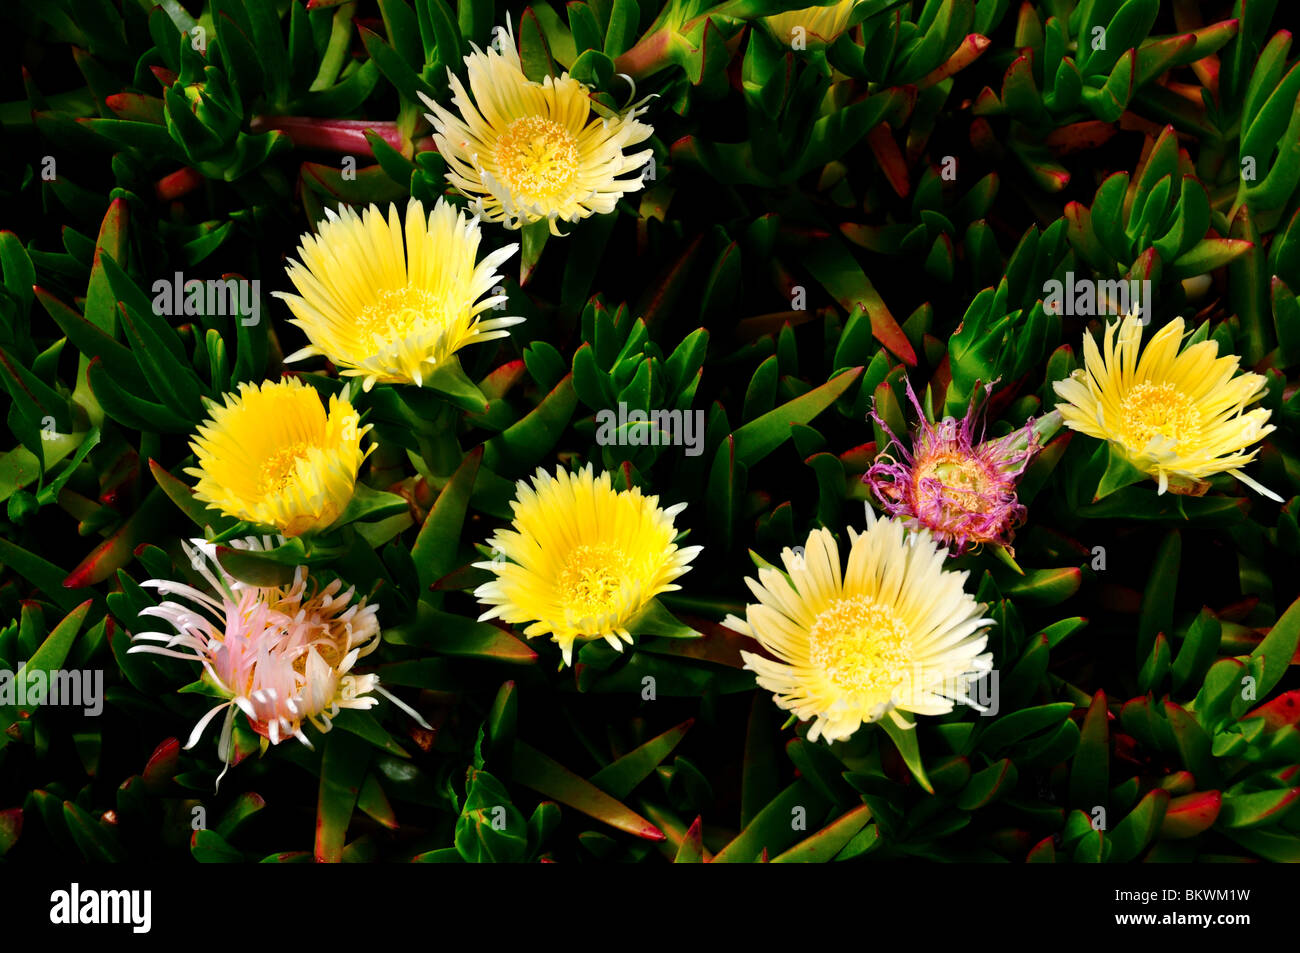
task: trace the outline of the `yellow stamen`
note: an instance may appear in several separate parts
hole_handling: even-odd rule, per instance
[[[428,316],[437,314],[438,298],[428,290],[408,285],[402,288],[381,290],[376,293],[375,300],[364,308],[356,317],[357,333],[368,336],[371,347],[378,349],[391,340],[409,335]]]
[[[860,594],[833,601],[828,608],[819,613],[809,631],[810,658],[840,690],[865,695],[879,695],[883,702],[903,680],[912,653],[907,625],[887,606],[876,602],[869,596]]]
[[[294,444],[277,449],[263,461],[260,472],[260,491],[267,495],[280,492],[294,475],[299,460],[307,455],[310,444],[306,441],[299,441]]]
[[[1200,415],[1193,401],[1170,382],[1141,381],[1128,391],[1121,404],[1121,439],[1129,450],[1142,451],[1153,437],[1161,437],[1172,441],[1176,445],[1185,445],[1194,441],[1202,429]]]
[[[529,116],[512,121],[498,140],[495,159],[500,175],[512,192],[539,200],[553,200],[562,194],[574,179],[579,165],[579,154],[576,141],[567,129],[558,122],[538,116]]]
[[[629,566],[629,560],[625,554],[607,544],[579,545],[571,553],[558,579],[559,593],[564,604],[573,614],[581,618],[599,617],[617,609],[617,595],[621,591]]]
[[[914,492],[917,498],[927,496],[924,489],[924,481],[930,477],[943,483],[949,496],[955,499],[957,508],[964,513],[984,513],[993,501],[989,476],[979,464],[956,453],[943,453],[923,461],[916,467]]]

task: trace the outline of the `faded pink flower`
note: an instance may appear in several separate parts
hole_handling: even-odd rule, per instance
[[[983,441],[983,419],[992,385],[985,385],[982,401],[977,389],[966,415],[960,419],[945,417],[936,424],[930,424],[908,381],[906,385],[907,395],[919,418],[910,453],[873,409],[870,415],[891,440],[862,478],[890,516],[904,519],[913,527],[925,527],[948,546],[953,557],[987,542],[1006,548],[1009,554],[1015,527],[1023,522],[1027,509],[1017,501],[1016,484],[1028,463],[1040,448],[1032,417],[1022,428],[998,439]],[[903,460],[896,460],[887,453],[895,445]]]
[[[425,726],[423,718],[379,686],[378,675],[352,673],[356,661],[378,647],[380,633],[375,609],[362,599],[352,604],[355,587],[343,592],[340,579],[320,588],[302,566],[296,569],[293,581],[285,586],[256,586],[232,578],[216,560],[214,544],[196,538],[184,549],[195,568],[212,587],[212,595],[180,582],[158,579],[142,582],[162,594],[182,596],[193,606],[167,600],[140,613],[167,621],[175,632],[143,632],[132,637],[138,643],[129,650],[200,662],[207,687],[226,699],[206,713],[193,730],[185,747],[192,748],[216,714],[226,711],[219,747],[229,767],[234,710],[243,711],[253,729],[274,745],[291,736],[312,747],[302,729],[307,721],[323,732],[330,731],[332,718],[345,708],[367,709],[379,704],[373,693],[382,694]],[[254,550],[269,548],[275,540],[251,538],[226,545]]]

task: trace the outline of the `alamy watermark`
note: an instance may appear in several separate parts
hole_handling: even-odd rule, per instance
[[[604,446],[619,445],[642,446],[682,446],[686,456],[695,457],[703,452],[705,432],[704,410],[652,410],[628,409],[626,403],[620,401],[617,410],[603,409],[596,413],[597,430],[595,436],[597,444]]]
[[[160,278],[153,283],[153,310],[156,315],[219,316],[240,316],[242,326],[256,326],[260,320],[260,279],[249,280],[237,278],[209,279],[185,279],[183,273],[177,271],[172,279]]]
[[[1051,279],[1044,283],[1044,311],[1061,315],[1094,316],[1108,315],[1123,316],[1136,311],[1139,324],[1144,326],[1149,323],[1152,313],[1152,299],[1151,281],[1147,279],[1096,280],[1088,278],[1076,279],[1073,271],[1066,271],[1065,280]]]
[[[104,670],[55,670],[50,672],[40,669],[28,672],[23,666],[17,672],[0,668],[0,706],[15,706],[21,709],[39,707],[80,707],[86,717],[97,717],[102,713],[104,696]]]
[[[947,675],[933,684],[926,675],[925,666],[916,665],[912,667],[913,685],[924,686],[929,693],[949,698],[960,704],[967,704],[978,712],[983,717],[992,717],[997,715],[1000,709],[1000,673],[998,669],[993,669],[974,675]]]
[[[134,934],[149,933],[151,929],[152,892],[147,889],[117,890],[99,889],[82,889],[79,883],[73,882],[68,890],[56,890],[51,895],[50,923],[56,925],[130,925]]]

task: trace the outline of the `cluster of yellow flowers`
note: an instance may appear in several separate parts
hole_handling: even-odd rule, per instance
[[[463,346],[504,336],[521,317],[483,317],[501,303],[498,268],[519,246],[506,246],[479,258],[480,218],[514,228],[546,220],[550,226],[612,211],[620,196],[641,186],[634,174],[651,154],[623,152],[652,134],[631,109],[616,119],[593,118],[586,89],[567,74],[538,84],[527,79],[511,43],[466,57],[469,91],[453,76],[452,108],[429,101],[438,149],[449,164],[448,181],[471,201],[473,220],[441,199],[431,212],[412,200],[402,221],[397,209],[331,212],[315,236],[305,236],[288,272],[298,294],[281,294],[310,343],[288,359],[323,356],[368,391],[376,384],[422,384]],[[904,713],[939,714],[971,700],[969,688],[992,664],[984,631],[992,622],[965,589],[967,574],[944,569],[947,552],[933,536],[869,514],[865,532],[850,530],[846,566],[832,532],[820,528],[747,583],[756,601],[724,624],[752,638],[762,651],[742,653],[744,663],[782,708],[811,723],[810,736],[836,741],[887,715],[906,726]],[[578,642],[603,639],[620,651],[657,595],[673,590],[702,547],[679,545],[674,520],[686,504],[665,507],[636,488],[614,489],[611,474],[542,470],[518,484],[512,524],[490,540],[498,559],[474,564],[493,576],[474,592],[491,618],[556,641],[567,665]],[[1104,358],[1089,336],[1084,339],[1085,370],[1056,385],[1063,422],[1077,431],[1111,442],[1166,491],[1204,492],[1207,477],[1226,471],[1262,490],[1240,470],[1255,454],[1247,449],[1270,431],[1267,410],[1245,408],[1263,393],[1262,377],[1238,373],[1238,361],[1207,340],[1181,352],[1182,320],[1163,327],[1139,359],[1140,327],[1130,318],[1106,330]],[[334,395],[325,406],[315,390],[297,379],[244,385],[217,407],[194,438],[196,497],[228,515],[293,536],[322,531],[338,520],[354,494],[366,430],[348,399]],[[283,695],[310,683],[304,656],[286,657]],[[299,733],[298,707],[269,723]],[[334,653],[355,661],[353,634]]]
[[[593,115],[587,88],[567,74],[538,83],[525,77],[510,27],[499,31],[500,45],[465,56],[470,91],[449,71],[455,111],[429,100],[435,141],[449,168],[447,181],[471,201],[472,219],[441,198],[427,214],[422,202],[410,200],[403,221],[396,208],[328,211],[315,236],[306,234],[286,271],[298,294],[279,292],[310,343],[287,358],[288,363],[322,355],[368,391],[377,383],[421,385],[464,346],[505,336],[522,317],[483,315],[503,306],[498,269],[520,246],[510,243],[479,258],[480,219],[517,229],[536,222],[575,222],[594,214],[612,212],[620,197],[643,186],[638,172],[653,155],[649,150],[627,155],[623,149],[649,139],[653,128],[637,121],[638,106],[610,119]],[[237,518],[272,526],[289,537],[326,528],[340,515],[353,493],[356,471],[363,459],[356,413],[347,399],[331,398],[328,416],[310,389],[287,381],[244,387],[216,409],[192,446],[198,459],[198,498]]]

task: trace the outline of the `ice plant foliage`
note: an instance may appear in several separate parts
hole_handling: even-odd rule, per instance
[[[244,713],[251,728],[273,745],[291,736],[311,747],[303,728],[309,722],[325,733],[341,709],[368,709],[378,704],[378,692],[418,719],[419,715],[379,687],[378,676],[353,674],[355,663],[377,647],[380,633],[375,608],[362,599],[354,602],[355,586],[344,591],[338,578],[321,588],[302,566],[287,586],[256,586],[232,578],[216,560],[215,545],[198,538],[182,545],[191,562],[211,588],[210,593],[180,582],[155,578],[141,583],[165,596],[178,596],[187,602],[167,601],[141,611],[141,615],[160,618],[175,631],[135,633],[130,653],[146,653],[200,662],[207,687],[227,699],[208,711],[193,729],[186,746],[193,747],[215,715],[226,711],[219,747],[228,761],[235,709]],[[271,547],[273,538],[235,540],[227,545],[253,552]]]
[[[514,228],[540,221],[549,221],[551,233],[559,235],[557,221],[574,222],[594,214],[609,214],[623,195],[643,188],[639,171],[653,155],[649,149],[627,155],[623,150],[648,140],[654,130],[636,119],[646,108],[634,106],[612,119],[593,115],[587,86],[565,73],[535,83],[524,74],[512,31],[500,31],[501,42],[484,51],[476,47],[465,59],[471,97],[458,77],[450,73],[453,111],[423,95],[439,152],[448,163],[448,181],[465,196],[484,219]]]
[[[849,527],[850,551],[844,569],[835,537],[825,527],[811,532],[801,555],[788,548],[781,553],[784,570],[760,568],[757,580],[745,580],[758,603],[747,605],[745,620],[730,615],[724,624],[756,640],[766,654],[742,651],[744,663],[762,688],[772,691],[777,705],[805,721],[812,719],[808,739],[846,740],[862,725],[889,715],[899,726],[910,727],[902,712],[929,715],[951,712],[955,701],[979,707],[967,692],[971,684],[992,668],[992,654],[983,652],[988,637],[981,631],[994,621],[981,615],[984,608],[963,590],[969,573],[944,570],[946,554],[927,530],[907,534],[900,520],[875,517],[864,533]]]
[[[862,477],[888,515],[902,519],[912,528],[928,528],[939,542],[950,547],[954,556],[986,543],[1010,549],[1014,528],[1025,520],[1026,508],[1017,501],[1016,482],[1039,448],[1032,420],[1005,437],[983,440],[983,420],[992,385],[985,386],[983,395],[976,392],[963,419],[948,417],[931,424],[908,382],[906,392],[919,418],[910,452],[873,409],[872,416],[890,438],[890,446],[897,447],[901,460],[889,456],[888,447]]]
[[[481,316],[505,300],[504,294],[490,294],[503,278],[496,270],[518,249],[517,243],[504,246],[476,261],[481,238],[479,224],[440,198],[427,216],[421,201],[410,200],[402,223],[395,204],[390,204],[387,217],[373,204],[360,214],[345,205],[328,211],[316,235],[303,235],[298,251],[301,261],[291,261],[286,270],[299,294],[274,293],[285,301],[311,343],[285,359],[291,362],[319,355],[330,359],[344,374],[361,378],[367,391],[377,382],[421,385],[433,371],[467,345],[507,336],[507,328],[525,320],[514,316]]]
[[[362,452],[361,439],[370,426],[360,426],[359,415],[347,400],[331,395],[327,412],[316,390],[295,377],[258,384],[242,382],[238,394],[227,394],[223,404],[212,404],[210,421],[199,426],[192,444],[198,466],[184,471],[197,478],[194,496],[231,517],[275,528],[289,537],[329,527],[342,513],[353,496],[358,469],[374,445]]]
[[[1134,314],[1106,326],[1102,352],[1090,334],[1083,337],[1085,365],[1068,378],[1053,383],[1064,423],[1074,430],[1111,443],[1131,464],[1157,481],[1160,493],[1204,494],[1211,476],[1226,472],[1272,500],[1282,499],[1241,471],[1259,452],[1251,447],[1274,430],[1268,408],[1246,408],[1263,397],[1267,384],[1262,374],[1239,373],[1239,355],[1218,356],[1219,344],[1207,339],[1182,349],[1184,322],[1180,317],[1163,326],[1142,349],[1142,325]]]
[[[633,641],[629,626],[657,594],[681,588],[673,582],[686,572],[702,546],[678,547],[673,522],[686,504],[660,508],[657,496],[644,496],[639,489],[614,490],[608,471],[595,476],[591,464],[576,473],[559,467],[554,476],[540,468],[531,480],[518,482],[512,529],[499,529],[490,541],[499,558],[474,564],[495,574],[495,578],[474,590],[479,601],[490,606],[479,621],[497,618],[511,624],[526,625],[522,633],[529,637],[549,634],[560,647],[565,664],[571,664],[574,642],[602,638],[617,650]]]
[[[803,29],[802,37],[807,49],[818,49],[831,44],[847,29],[852,19],[857,0],[839,0],[824,6],[813,6],[764,17],[764,22],[775,38],[783,44],[791,45],[799,35],[796,30]]]
[[[0,242],[0,693],[0,871],[67,860],[403,862],[1300,862],[1300,264],[1300,69],[1277,0],[523,0],[189,0],[0,2],[13,93],[0,103],[8,164]],[[221,801],[177,796],[261,749]]]

